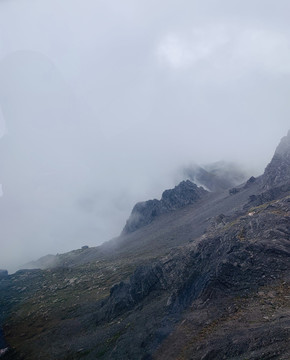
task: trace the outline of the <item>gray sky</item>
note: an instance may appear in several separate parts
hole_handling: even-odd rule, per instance
[[[85,245],[96,245],[119,234],[133,206],[137,201],[160,196],[163,190],[176,184],[178,180],[178,169],[192,163],[206,163],[222,160],[237,161],[252,170],[253,174],[260,174],[271,158],[277,143],[289,128],[290,25],[289,21],[290,5],[289,0],[218,0],[168,0],[164,1],[140,0],[1,0],[0,5],[0,157],[0,182],[3,188],[3,195],[0,199],[0,268],[9,268],[46,254],[67,251]]]

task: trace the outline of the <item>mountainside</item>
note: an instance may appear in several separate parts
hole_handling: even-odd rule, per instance
[[[8,276],[4,272],[0,278],[0,317],[6,341],[2,338],[1,346],[9,346],[10,350],[3,355],[3,359],[104,359],[143,359],[185,359],[231,359],[240,360],[281,359],[285,360],[290,358],[290,165],[290,132],[282,140],[264,174],[233,188],[209,192],[188,180],[163,193],[161,200],[152,200],[136,205],[121,235],[98,247],[75,250],[67,254],[45,257],[42,262],[35,262],[34,266],[43,265],[43,269],[23,270]]]

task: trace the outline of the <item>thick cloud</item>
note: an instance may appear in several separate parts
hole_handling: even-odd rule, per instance
[[[76,0],[23,0],[5,1],[0,2],[0,149],[0,170],[3,195],[0,199],[0,232],[1,238],[0,267],[12,267],[47,253],[63,252],[86,244],[96,245],[119,233],[136,201],[160,196],[163,189],[173,186],[179,179],[176,170],[193,163],[209,163],[223,159],[247,164],[254,174],[261,173],[271,157],[277,143],[289,128],[290,28],[288,18],[290,7],[289,1],[254,0],[250,2],[229,0],[181,1],[86,0],[81,2]]]

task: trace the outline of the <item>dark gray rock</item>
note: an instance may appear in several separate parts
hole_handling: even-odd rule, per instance
[[[265,189],[269,189],[273,187],[276,187],[290,181],[290,130],[287,135],[281,139],[280,143],[277,148],[271,161],[266,168],[263,177],[263,185]]]
[[[234,195],[238,193],[240,190],[241,189],[235,188],[231,188],[233,189],[229,189],[229,193],[230,195]]]
[[[257,179],[253,176],[249,178],[246,183],[245,187],[248,187],[252,185],[250,184],[253,184]]]
[[[273,200],[281,198],[287,194],[290,190],[290,181],[288,181],[288,182],[276,187],[269,188],[269,189],[259,193],[255,194],[249,196],[249,200],[247,204],[244,205],[244,209],[246,209],[255,206],[259,206],[267,202],[273,201]]]
[[[196,202],[209,192],[193,183],[189,180],[183,181],[173,189],[167,190],[163,192],[161,200],[156,199],[138,203],[135,205],[129,218],[123,230],[123,234],[127,234],[132,232],[142,227],[151,223],[154,219],[162,214],[178,209]]]

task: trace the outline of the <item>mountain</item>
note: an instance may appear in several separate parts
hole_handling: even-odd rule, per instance
[[[236,186],[242,183],[246,180],[246,172],[242,170],[236,165],[232,163],[228,162],[221,161],[215,163],[204,165],[203,167],[196,165],[190,166],[183,169],[183,176],[187,178],[202,187],[210,191],[216,192],[225,190]]]
[[[194,204],[204,196],[207,192],[204,188],[200,187],[188,180],[187,181],[183,181],[177,186],[173,189],[167,190],[163,192],[161,200],[150,200],[145,202],[141,202],[135,205],[129,218],[124,228],[123,234],[127,234],[136,230],[143,226],[150,224],[154,219],[162,214],[179,209],[187,205]]]
[[[46,257],[42,263],[43,269],[21,270],[14,274],[0,278],[0,317],[5,337],[10,349],[2,359],[101,359],[106,360],[131,359],[150,360],[190,359],[199,360],[224,359],[241,360],[280,359],[285,360],[290,358],[289,340],[290,336],[290,167],[289,159],[290,138],[289,133],[281,141],[271,161],[261,176],[243,181],[240,185],[231,183],[229,188],[207,191],[187,179],[173,189],[164,192],[160,200],[150,200],[136,205],[120,236],[96,248],[85,248],[52,257]]]
[[[273,187],[276,187],[283,184],[288,182],[290,178],[290,130],[287,135],[281,139],[280,143],[277,148],[271,161],[266,168],[263,178],[263,181],[265,189],[269,189]]]

